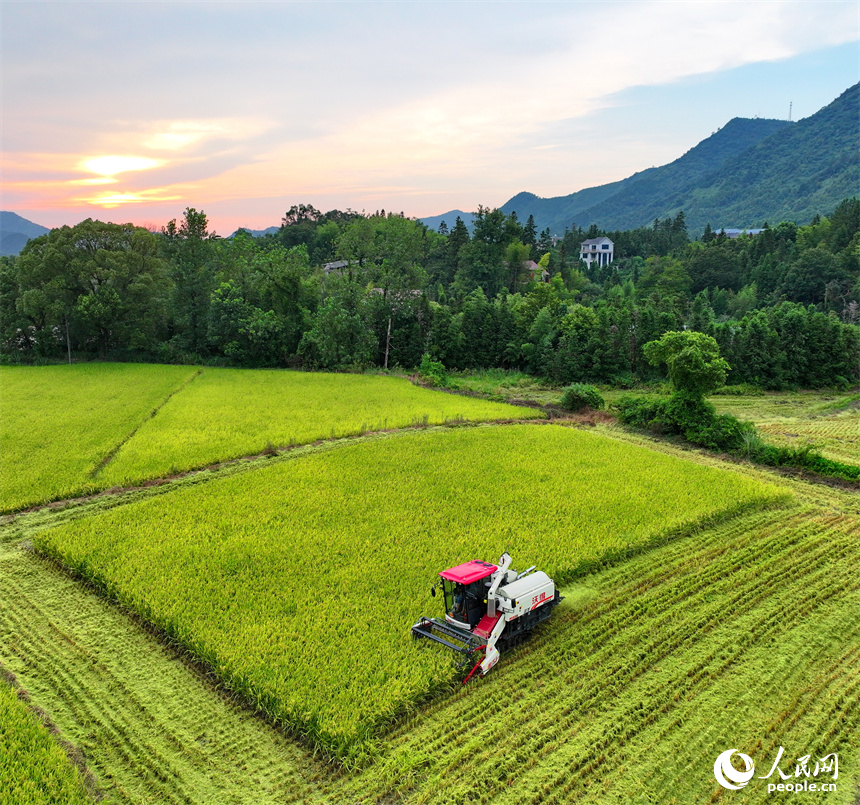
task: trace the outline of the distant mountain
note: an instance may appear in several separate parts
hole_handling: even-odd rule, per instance
[[[461,210],[453,210],[440,215],[418,219],[432,230],[437,230],[443,220],[450,230],[454,225],[458,216],[462,219],[467,228],[471,234],[473,224],[474,214],[470,212],[465,212]]]
[[[254,237],[260,237],[278,232],[280,228],[279,226],[271,226],[261,230],[254,230],[243,227],[239,228],[242,229]],[[239,231],[238,229],[230,235],[229,238],[233,238]]]
[[[726,163],[709,178],[709,183],[690,193],[684,203],[685,216],[701,227],[709,220],[715,228],[722,225],[760,226],[766,221],[773,225],[786,219],[804,225],[817,214],[828,214],[844,199],[860,195],[860,84],[856,84],[819,112],[777,132]]]
[[[539,230],[547,226],[554,232],[560,233],[574,222],[585,228],[593,223],[606,230],[623,230],[651,224],[655,218],[673,217],[683,208],[691,232],[707,223],[691,220],[686,208],[690,193],[708,184],[708,178],[725,164],[780,130],[792,126],[787,121],[735,118],[714,134],[668,165],[647,170],[616,183],[614,192],[607,192],[613,185],[585,190],[563,199],[550,199],[545,224],[535,215]],[[574,205],[570,202],[597,190],[604,190],[603,197],[587,207],[582,202]],[[521,219],[528,216],[524,210],[516,210]],[[501,209],[506,210],[512,202],[508,201]],[[716,222],[724,223],[719,215]],[[740,220],[738,226],[748,223]]]
[[[709,222],[715,230],[723,227],[754,228],[788,219],[804,225],[816,214],[830,212],[845,198],[860,194],[860,83],[815,114],[796,123],[780,120],[735,118],[678,159],[661,167],[647,169],[614,183],[584,189],[566,196],[544,198],[522,191],[500,207],[506,213],[516,212],[521,223],[533,214],[538,230],[548,229],[556,235],[575,224],[587,229],[592,223],[606,231],[630,229],[651,224],[657,218],[673,217],[683,210],[690,235],[698,235]],[[444,218],[450,227],[459,210],[421,220],[434,227]]]
[[[19,254],[28,241],[50,231],[49,229],[26,219],[11,211],[0,211],[0,256],[10,256]]]

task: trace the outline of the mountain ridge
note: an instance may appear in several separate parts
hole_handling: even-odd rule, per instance
[[[713,228],[732,227],[748,228],[790,220],[804,225],[816,214],[826,214],[842,200],[860,193],[860,84],[855,84],[819,111],[799,122],[757,118],[735,118],[672,162],[659,167],[645,169],[617,182],[583,189],[569,195],[543,198],[527,191],[519,192],[499,208],[506,213],[516,212],[521,222],[533,214],[538,229],[560,234],[573,224],[586,228],[595,223],[603,231],[624,230],[650,225],[656,218],[674,217],[683,210],[690,234],[696,236],[709,222]],[[447,220],[458,213],[453,211],[421,221]]]
[[[0,211],[0,256],[16,256],[31,238],[37,237],[51,230],[27,219],[11,211]]]

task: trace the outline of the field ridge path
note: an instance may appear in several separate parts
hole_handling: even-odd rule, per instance
[[[119,452],[137,433],[146,422],[154,418],[175,395],[184,390],[206,371],[201,368],[174,388],[149,414],[145,416],[133,427],[129,433],[112,448],[108,452],[94,467],[89,474],[89,479],[96,479],[101,473],[113,460]]]

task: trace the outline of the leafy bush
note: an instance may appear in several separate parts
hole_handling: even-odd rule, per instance
[[[569,411],[576,412],[588,408],[595,410],[601,410],[605,405],[605,401],[596,389],[590,385],[577,383],[566,387],[563,391],[561,399],[561,403],[562,407]]]
[[[429,353],[424,353],[419,369],[419,377],[427,384],[434,387],[447,388],[457,388],[442,362],[432,360]]]
[[[695,393],[682,391],[674,394],[665,402],[659,421],[668,432],[682,435],[690,441],[698,443],[697,436],[701,429],[710,425],[716,414],[714,407],[701,396]]]
[[[743,452],[748,435],[757,431],[752,423],[742,421],[729,414],[715,416],[708,424],[696,430],[695,437],[690,441],[712,449],[733,452]]]
[[[667,402],[667,398],[653,398],[630,395],[623,395],[611,407],[616,410],[619,421],[623,424],[645,429],[661,430],[661,424],[663,411]]]

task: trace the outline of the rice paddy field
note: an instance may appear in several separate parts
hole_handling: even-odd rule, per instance
[[[13,511],[33,504],[70,497],[104,487],[94,477],[98,469],[125,440],[171,396],[196,376],[197,370],[185,367],[108,364],[83,364],[70,366],[24,367],[0,367],[0,512]]]
[[[0,367],[0,512],[10,512],[32,505],[94,492],[120,485],[126,486],[244,456],[334,437],[360,434],[372,430],[459,421],[478,421],[541,417],[540,413],[498,403],[432,392],[397,377],[117,364],[85,364],[43,367]]]
[[[344,760],[361,755],[378,725],[387,723],[453,676],[448,658],[414,650],[407,629],[431,603],[426,593],[439,569],[458,563],[464,555],[494,560],[506,549],[528,566],[537,562],[560,581],[610,558],[778,498],[778,490],[755,481],[611,442],[593,434],[554,425],[434,430],[372,439],[123,507],[40,534],[35,544],[165,631],[213,669],[226,684],[255,700],[269,715]]]
[[[860,795],[860,495],[735,464],[617,428],[515,423],[424,427],[338,439],[327,441],[152,486],[9,516],[0,521],[0,663],[56,725],[67,749],[89,770],[91,801],[110,803],[641,803],[794,802],[857,805]],[[439,614],[428,590],[438,570],[474,557],[494,561],[505,549],[519,568],[536,563],[561,583],[565,601],[529,641],[507,652],[490,675],[462,687],[447,655],[412,643],[408,629],[420,614]],[[732,747],[751,756],[757,775],[743,790],[727,791],[714,778],[714,760]],[[205,377],[195,370],[160,399],[159,415]],[[834,783],[834,791],[802,794],[767,787],[800,780]],[[839,771],[810,776],[816,760],[836,753]],[[25,710],[9,734],[25,735],[33,715]],[[853,411],[837,401],[831,408],[834,420]],[[21,762],[35,770],[41,762],[36,751]],[[134,438],[158,419],[135,424]],[[255,438],[250,424],[241,443]]]

